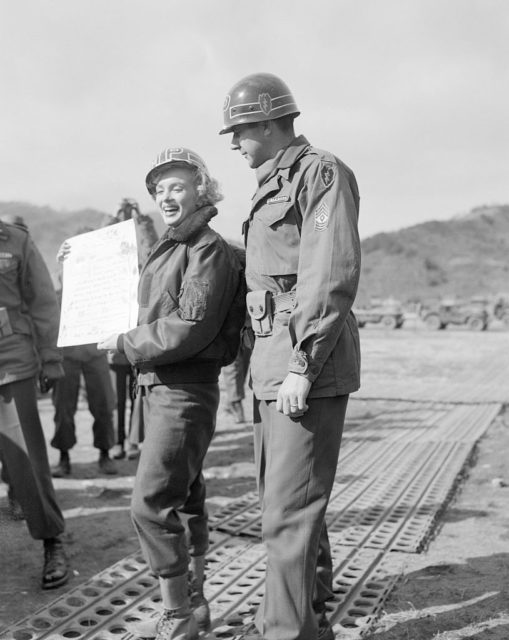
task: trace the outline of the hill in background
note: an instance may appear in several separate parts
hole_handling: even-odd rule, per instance
[[[379,233],[362,241],[362,271],[357,304],[361,305],[371,298],[384,298],[393,297],[402,301],[426,301],[448,297],[492,296],[509,290],[509,205],[477,207],[464,216],[442,221],[431,221],[389,233]]]
[[[388,233],[379,233],[362,241],[362,269],[357,305],[361,305],[373,298],[393,297],[403,301],[426,301],[447,297],[491,296],[509,289],[509,205],[476,207],[466,215],[443,221],[431,221]],[[77,211],[61,211],[19,202],[0,202],[0,217],[4,214],[18,215],[23,218],[48,265],[52,276],[56,278],[57,268],[55,257],[59,247],[65,239],[77,234],[83,227],[100,228],[111,218],[107,213],[92,209],[84,209]],[[155,216],[156,228],[161,221]]]

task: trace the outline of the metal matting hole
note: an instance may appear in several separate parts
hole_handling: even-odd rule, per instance
[[[70,596],[72,597],[67,598],[65,602],[68,605],[72,607],[81,607],[85,605],[85,600],[82,599],[74,596]]]
[[[140,595],[140,591],[136,589],[130,588],[129,588],[124,591],[125,596],[126,595],[132,597],[138,596]]]
[[[137,583],[140,586],[145,588],[149,588],[153,586],[155,586],[156,582],[154,581],[142,580],[138,580]]]
[[[120,635],[126,633],[127,633],[128,629],[126,627],[120,626],[116,626],[108,629],[109,632],[115,635]]]
[[[115,597],[111,599],[110,602],[113,606],[122,606],[126,604],[128,602],[123,598]]]
[[[96,597],[100,595],[100,593],[98,590],[88,587],[86,587],[82,589],[82,593],[85,595],[89,597]]]
[[[75,629],[69,629],[64,631],[61,635],[65,638],[78,638],[82,636],[82,631]]]
[[[44,618],[36,618],[31,621],[32,626],[38,629],[46,629],[52,626],[51,622]]]
[[[243,619],[239,618],[230,618],[226,620],[226,623],[231,627],[240,627],[244,625],[244,623]]]
[[[359,621],[355,618],[346,617],[340,621],[340,626],[346,628],[358,628],[364,625],[359,625]]]
[[[50,609],[49,609],[48,613],[52,616],[58,618],[63,618],[68,616],[71,612],[67,609],[63,607],[60,607],[56,606]]]
[[[156,609],[156,608],[146,605],[141,605],[138,610],[142,613],[151,613],[157,610]]]
[[[142,618],[134,614],[130,614],[124,618],[124,621],[128,623],[139,622],[143,619]]]
[[[372,606],[372,602],[368,599],[355,599],[353,603],[355,607],[370,607]]]
[[[93,586],[103,589],[110,589],[114,587],[115,583],[111,581],[103,579],[99,579],[92,582]]]
[[[126,564],[121,567],[124,569],[131,572],[136,572],[140,569],[139,568],[129,564]]]
[[[92,627],[97,625],[98,621],[93,618],[84,618],[77,621],[79,622],[80,626],[87,627]]]
[[[17,630],[13,632],[13,638],[16,640],[31,640],[34,636],[34,634],[32,630],[26,629],[20,629],[22,630]]]
[[[376,591],[382,590],[384,587],[385,586],[378,583],[373,582],[369,582],[365,584],[365,587],[371,590]]]
[[[107,616],[113,614],[113,610],[112,609],[104,608],[100,608],[95,610],[95,613],[100,616]]]
[[[121,572],[117,571],[113,571],[109,574],[111,578],[115,578],[122,579],[125,577]]]

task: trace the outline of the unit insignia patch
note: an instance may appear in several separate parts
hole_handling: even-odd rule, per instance
[[[334,164],[327,162],[321,162],[320,174],[323,184],[326,188],[330,186],[334,181],[335,177],[335,168]]]

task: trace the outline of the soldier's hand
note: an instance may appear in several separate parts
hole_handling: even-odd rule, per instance
[[[39,375],[39,388],[42,394],[48,393],[55,385],[58,380],[64,376],[64,371],[62,365],[58,362],[44,362]]]
[[[295,373],[288,373],[285,379],[279,389],[277,397],[276,408],[278,411],[290,417],[295,418],[302,416],[307,411],[308,407],[306,400],[311,387],[311,382],[303,376]]]
[[[56,258],[58,262],[62,262],[67,258],[70,253],[71,249],[71,245],[66,241],[64,241],[58,250]]]
[[[112,352],[119,351],[117,347],[119,334],[113,334],[108,337],[102,341],[97,344],[97,349],[99,350],[114,351]]]

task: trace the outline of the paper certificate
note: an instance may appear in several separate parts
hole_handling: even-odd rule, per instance
[[[138,313],[137,297],[138,275],[138,256],[134,220],[129,220],[70,238],[66,241],[70,246],[70,251],[63,263],[63,284],[61,313],[58,343],[59,347],[99,342],[114,333],[122,333],[136,326]]]

